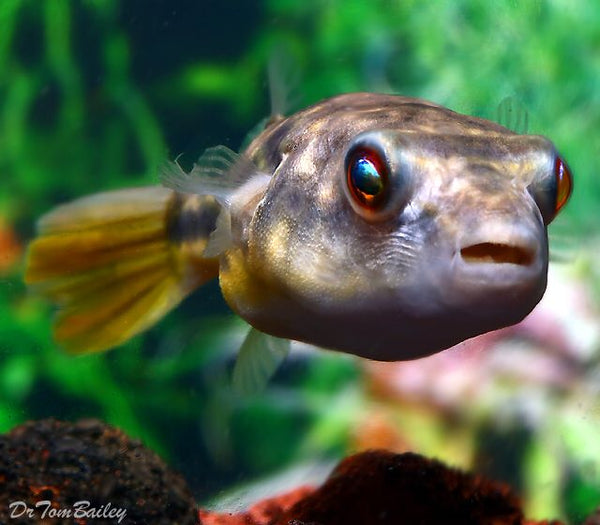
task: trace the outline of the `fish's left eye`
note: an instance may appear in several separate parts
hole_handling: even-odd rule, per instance
[[[541,213],[541,218],[546,226],[550,224],[556,217],[566,204],[569,199],[573,189],[573,178],[570,170],[563,158],[554,151],[551,157],[544,159],[537,174],[528,187],[528,190],[535,201]]]
[[[381,207],[385,202],[388,191],[388,176],[385,164],[380,155],[377,151],[362,147],[355,150],[348,155],[346,181],[352,197],[359,205],[371,210],[375,210]]]
[[[571,195],[573,187],[573,179],[569,168],[566,163],[561,157],[557,156],[554,165],[554,172],[556,187],[554,214],[556,216],[566,203]]]

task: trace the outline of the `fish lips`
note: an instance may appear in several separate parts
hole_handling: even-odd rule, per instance
[[[472,309],[481,316],[498,315],[505,311],[505,322],[517,322],[527,315],[540,300],[546,288],[548,263],[548,245],[546,232],[540,228],[533,230],[527,230],[504,226],[499,228],[488,225],[485,229],[461,238],[450,254],[451,263],[440,284],[443,300],[446,304],[451,303],[461,307]]]

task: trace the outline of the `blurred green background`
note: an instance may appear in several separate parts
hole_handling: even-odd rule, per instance
[[[0,13],[0,432],[28,419],[52,416],[64,419],[100,417],[142,440],[183,473],[201,502],[228,489],[306,462],[329,461],[359,448],[378,445],[420,451],[513,483],[524,496],[531,517],[564,517],[577,524],[600,503],[600,377],[598,331],[600,279],[600,179],[596,173],[600,144],[600,9],[593,0],[468,1],[312,0],[215,1],[169,0],[1,0]],[[344,91],[383,91],[430,99],[464,113],[496,120],[499,103],[509,96],[529,113],[529,132],[550,136],[569,163],[577,181],[570,204],[550,230],[561,285],[543,318],[488,344],[490,356],[515,355],[512,371],[477,353],[477,367],[466,367],[470,395],[456,396],[451,385],[437,392],[389,392],[388,369],[365,367],[361,360],[324,352],[294,351],[265,391],[253,396],[237,396],[230,387],[230,372],[246,327],[229,313],[216,284],[208,285],[153,329],[114,352],[74,358],[57,349],[50,338],[51,307],[25,290],[21,278],[26,243],[34,235],[36,218],[56,204],[100,190],[157,183],[157,167],[168,157],[189,166],[208,145],[225,144],[237,150],[249,130],[270,113],[265,68],[274,47],[284,47],[290,55],[298,108]],[[555,374],[533,379],[520,375],[540,358]],[[442,384],[446,364],[428,362],[429,385]],[[562,331],[548,341],[536,332],[548,334],[558,327]],[[420,375],[419,368],[403,373]]]

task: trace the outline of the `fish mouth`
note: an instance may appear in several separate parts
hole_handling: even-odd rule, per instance
[[[464,262],[471,264],[491,263],[494,264],[510,264],[522,266],[531,266],[535,260],[535,252],[527,247],[508,244],[489,242],[482,242],[465,247],[460,250],[460,254]]]

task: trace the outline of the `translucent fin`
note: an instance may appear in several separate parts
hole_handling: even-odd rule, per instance
[[[74,353],[100,351],[119,345],[154,324],[196,287],[218,274],[218,261],[194,256],[181,245],[173,243],[168,236],[168,222],[174,193],[164,188],[142,188],[97,194],[59,207],[42,218],[38,223],[39,236],[30,244],[24,281],[59,306],[54,327],[56,341]]]
[[[566,263],[572,263],[576,258],[581,245],[580,240],[573,237],[571,230],[565,227],[562,228],[554,222],[549,233],[550,247],[549,258],[550,262],[563,264]],[[557,232],[557,226],[559,227]]]
[[[216,257],[233,245],[231,229],[231,215],[227,210],[223,209],[218,217],[215,230],[211,234],[208,242],[202,256],[209,257]]]
[[[289,49],[284,46],[276,46],[270,54],[267,70],[271,105],[271,117],[270,121],[267,125],[275,119],[281,118],[290,112],[291,108],[296,107],[301,101],[299,86],[300,86],[300,77],[298,64]]]
[[[232,194],[257,172],[256,166],[244,155],[240,155],[222,145],[207,149],[199,159],[191,171],[187,173],[175,162],[166,164],[161,171],[161,181],[164,186],[181,193],[188,193],[202,195],[213,195],[223,206],[228,207]]]
[[[290,341],[265,334],[255,329],[251,328],[241,347],[234,367],[232,381],[233,387],[239,394],[254,394],[263,390],[269,380],[289,353],[290,347]]]
[[[275,47],[270,54],[267,66],[267,73],[270,103],[270,115],[257,123],[246,135],[242,143],[241,149],[245,150],[254,139],[270,126],[281,121],[295,109],[301,105],[302,99],[300,87],[301,82],[300,69],[294,56],[286,46],[279,45]]]
[[[529,114],[523,103],[513,96],[507,96],[499,103],[497,110],[497,122],[501,125],[519,134],[525,134],[528,132],[529,124]]]
[[[562,264],[572,264],[576,256],[573,252],[569,251],[559,251],[553,249],[549,255],[549,260],[551,263]]]

